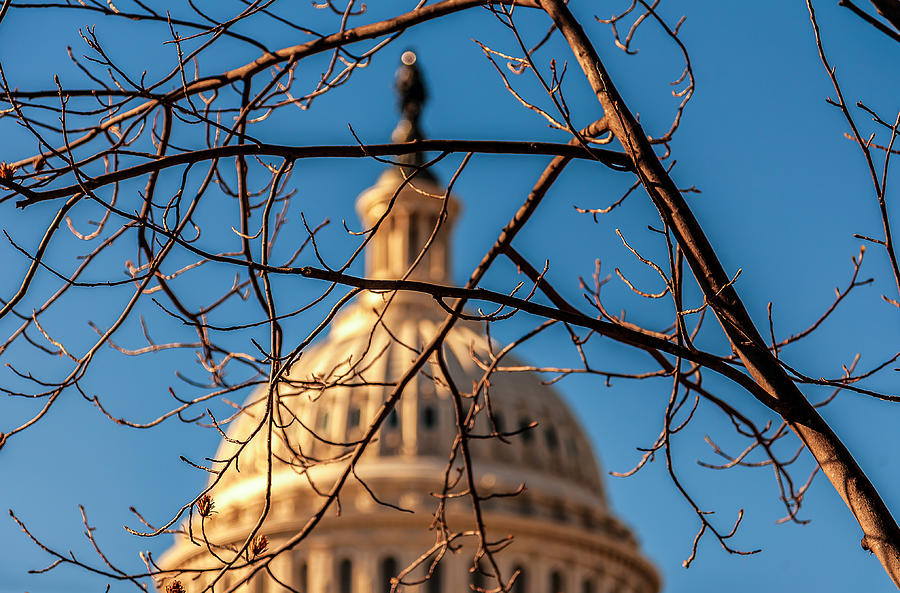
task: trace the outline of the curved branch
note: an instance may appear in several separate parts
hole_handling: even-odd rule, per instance
[[[540,0],[541,5],[566,38],[606,114],[612,131],[633,160],[638,176],[665,223],[671,228],[699,285],[733,347],[757,385],[780,403],[774,409],[785,419],[811,452],[864,531],[866,545],[876,555],[895,584],[900,585],[900,529],[878,492],[841,440],[812,406],[768,348],[756,328],[704,232],[675,184],[657,157],[643,130],[617,90],[590,41],[562,0]]]
[[[239,144],[222,146],[172,155],[88,179],[82,183],[40,192],[36,192],[12,182],[0,180],[0,186],[5,186],[27,196],[15,204],[22,209],[33,204],[93,190],[106,185],[176,166],[229,157],[255,155],[277,156],[290,159],[325,158],[356,158],[392,156],[431,151],[475,153],[541,155],[594,160],[615,170],[624,171],[630,169],[630,161],[620,152],[597,148],[587,149],[569,144],[542,142],[453,140],[419,140],[396,144],[309,146],[305,147],[267,144]]]

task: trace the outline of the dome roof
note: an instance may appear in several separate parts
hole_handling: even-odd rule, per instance
[[[284,428],[273,433],[273,452],[282,469],[302,473],[308,466],[324,460],[341,458],[360,439],[400,376],[437,331],[445,313],[429,301],[409,299],[392,304],[378,324],[376,310],[365,306],[381,296],[369,294],[339,317],[327,339],[307,350],[291,370],[279,394],[283,405],[279,422]],[[485,381],[485,373],[499,347],[489,343],[478,324],[460,320],[444,341],[444,353],[456,384],[470,399],[473,385],[485,385],[478,393],[479,406],[490,406],[479,411],[473,435],[522,431],[502,439],[472,439],[473,464],[478,470],[517,475],[532,487],[527,478],[579,488],[602,503],[601,481],[589,442],[564,401],[532,371],[495,372]],[[452,400],[435,361],[429,362],[405,388],[402,397],[361,460],[361,465],[376,464],[387,458],[446,458],[457,431]],[[267,470],[269,453],[265,434],[260,430],[239,455],[240,473],[227,472],[217,488],[227,488],[230,482],[240,482]],[[234,440],[245,440],[257,427],[266,403],[251,395],[246,413],[236,421],[229,432]],[[227,459],[238,445],[225,440],[216,458]],[[511,356],[503,357],[503,367],[521,366]]]

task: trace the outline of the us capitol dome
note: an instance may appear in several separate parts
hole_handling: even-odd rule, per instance
[[[514,593],[658,593],[662,584],[655,568],[642,554],[633,534],[610,510],[591,445],[565,401],[534,372],[497,372],[478,394],[482,406],[487,391],[493,424],[485,408],[477,415],[471,434],[523,431],[507,438],[470,439],[473,468],[488,539],[497,542],[513,536],[506,547],[494,555],[505,580],[518,571]],[[292,589],[305,593],[388,593],[392,578],[441,541],[441,532],[432,525],[446,476],[460,480],[453,492],[466,488],[459,455],[447,474],[449,452],[457,435],[454,401],[433,358],[411,381],[341,489],[338,514],[333,504],[306,538],[271,561],[271,576],[262,570],[238,590],[250,593],[281,593]],[[271,552],[303,530],[346,465],[346,455],[368,427],[398,379],[434,335],[448,314],[427,295],[408,293],[380,294],[363,292],[336,317],[326,338],[305,351],[280,389],[282,431],[273,431],[270,509],[261,530]],[[365,228],[370,228],[391,209],[366,249],[366,278],[401,278],[430,237],[444,206],[445,187],[426,169],[404,185],[403,180],[423,158],[420,154],[402,158],[357,198],[357,210]],[[266,430],[259,430],[239,454],[239,473],[230,468],[210,492],[215,512],[202,522],[206,538],[220,549],[204,545],[196,509],[192,526],[195,542],[181,534],[158,563],[164,568],[217,569],[243,544],[263,513],[269,461]],[[483,558],[475,565],[476,536],[458,537],[435,564],[435,554],[399,583],[397,590],[430,593],[460,593],[498,588]],[[463,393],[480,383],[500,347],[484,335],[483,324],[459,319],[444,341],[444,354],[456,385]],[[417,119],[426,95],[413,54],[407,51],[397,77],[403,117],[394,134],[394,142],[421,138]],[[450,285],[450,233],[459,208],[456,197],[447,196],[447,218],[409,279]],[[265,412],[265,391],[249,396],[244,413],[233,422],[214,459],[228,459],[253,433]],[[445,499],[445,521],[455,533],[475,529],[471,499],[464,496]],[[187,572],[179,577],[187,591],[202,591],[219,571]],[[226,592],[248,573],[245,560],[219,578],[213,590]],[[505,356],[503,367],[519,366],[512,356]]]

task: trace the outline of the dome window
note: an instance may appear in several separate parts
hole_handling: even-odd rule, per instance
[[[484,591],[486,582],[484,568],[480,559],[478,563],[470,573],[470,586],[473,591]]]
[[[559,445],[559,441],[558,436],[555,429],[550,425],[546,430],[545,435],[546,443],[548,447],[551,451],[555,451]]]
[[[582,523],[585,528],[590,530],[596,528],[596,523],[593,514],[589,508],[585,508],[582,513]]]
[[[352,562],[349,558],[345,558],[340,562],[338,571],[339,593],[353,593],[353,583],[352,585],[353,569]]]
[[[434,405],[429,404],[423,407],[422,414],[422,421],[424,428],[431,430],[435,428],[437,424],[437,411]]]
[[[492,417],[493,418],[493,422],[496,432],[501,434],[505,432],[505,425],[503,416],[499,413],[494,413]]]
[[[390,593],[391,589],[391,579],[398,573],[398,563],[395,557],[389,556],[381,560],[379,577],[380,581],[380,587],[384,593]]]
[[[511,593],[528,593],[527,582],[527,574],[524,568],[521,565],[514,568],[514,572],[518,572],[518,575],[514,584],[511,590]]]
[[[318,420],[317,426],[318,430],[323,430],[327,429],[329,422],[329,413],[327,409],[319,415]]]
[[[354,429],[360,427],[361,415],[361,411],[359,407],[355,406],[350,409],[348,417],[348,429]]]
[[[525,417],[521,417],[519,420],[519,429],[522,436],[522,441],[527,444],[532,442],[533,438],[533,429],[528,426],[532,423]]]
[[[582,584],[582,593],[596,593],[596,588],[593,579],[587,577]]]
[[[308,563],[304,561],[300,563],[298,574],[298,588],[301,592],[305,593],[308,589]]]
[[[550,576],[550,593],[564,593],[563,577],[561,572],[555,569]]]
[[[397,429],[400,423],[399,419],[399,415],[395,407],[389,414],[386,420],[387,427],[390,429]]]
[[[427,593],[441,593],[442,590],[441,585],[441,565],[438,563],[433,566],[430,577],[427,582],[426,589]]]
[[[559,522],[566,522],[567,518],[566,510],[564,504],[560,501],[556,501],[551,508],[552,517]]]

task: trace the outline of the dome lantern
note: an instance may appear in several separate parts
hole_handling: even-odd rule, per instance
[[[423,168],[425,158],[423,153],[418,151],[396,157],[395,164],[382,173],[375,185],[360,195],[356,207],[365,229],[372,229],[373,234],[366,253],[366,277],[388,279],[406,278],[447,284],[450,280],[449,256],[452,227],[459,210],[458,203],[439,182],[430,168]],[[427,96],[427,92],[415,53],[408,50],[403,53],[395,79],[401,118],[391,135],[394,143],[414,142],[424,139],[419,121]],[[413,295],[404,295],[401,299],[413,298]],[[428,249],[422,253],[427,243]]]

